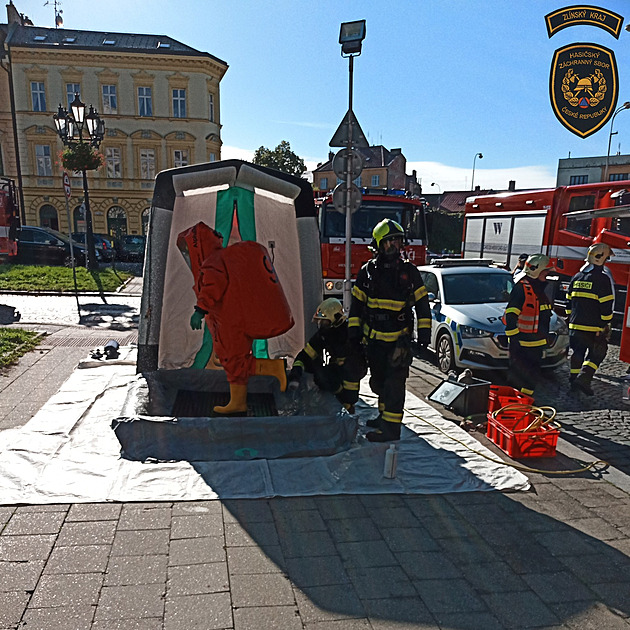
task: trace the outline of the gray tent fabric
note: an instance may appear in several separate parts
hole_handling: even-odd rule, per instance
[[[194,306],[193,279],[175,245],[174,239],[178,233],[202,220],[212,228],[216,209],[216,192],[229,186],[238,186],[254,192],[256,240],[269,249],[272,244],[274,266],[291,307],[296,324],[290,331],[269,341],[268,350],[271,358],[294,357],[315,330],[311,317],[322,297],[322,274],[319,232],[312,188],[306,180],[238,160],[229,160],[168,170],[158,174],[150,213],[138,340],[138,370],[145,372],[161,368],[170,369],[190,366],[201,343],[200,335],[186,329]]]
[[[0,504],[35,504],[128,501],[172,501],[283,496],[397,493],[422,494],[500,490],[504,492],[529,489],[528,477],[510,467],[494,462],[498,457],[423,401],[408,392],[402,437],[398,444],[398,468],[395,480],[383,478],[384,455],[388,445],[368,443],[363,436],[365,419],[374,415],[373,398],[363,382],[359,406],[359,435],[348,450],[327,456],[231,461],[178,461],[149,463],[122,458],[120,445],[111,426],[112,420],[121,416],[135,378],[136,348],[123,347],[119,361],[103,363],[87,361],[80,365],[60,389],[24,427],[0,432]]]

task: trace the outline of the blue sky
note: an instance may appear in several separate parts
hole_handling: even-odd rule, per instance
[[[530,0],[307,0],[108,0],[104,2],[65,0],[60,4],[66,28],[167,35],[226,61],[230,66],[221,84],[221,110],[223,157],[251,158],[260,145],[272,148],[285,139],[311,168],[327,158],[330,140],[348,108],[348,60],[341,57],[338,39],[340,22],[366,19],[367,33],[361,56],[355,59],[353,109],[370,143],[392,148],[400,147],[408,160],[408,172],[415,168],[426,193],[470,188],[475,153],[481,152],[484,159],[476,159],[474,184],[504,189],[512,178],[519,188],[555,185],[558,158],[606,155],[611,123],[585,140],[564,129],[551,110],[548,85],[551,60],[555,50],[572,42],[593,42],[614,50],[619,70],[619,104],[630,99],[630,33],[623,30],[618,41],[599,28],[580,26],[563,29],[548,39],[544,14],[577,3]],[[53,1],[44,6],[46,0],[13,0],[17,8],[40,26],[54,27]],[[616,116],[611,154],[630,154],[630,109]],[[629,0],[590,1],[586,3],[614,11],[624,16],[624,25],[630,22]]]

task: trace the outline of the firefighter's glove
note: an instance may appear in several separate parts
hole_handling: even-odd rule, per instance
[[[597,333],[597,336],[608,341],[610,340],[611,334],[611,326],[610,324],[606,324],[601,331]]]
[[[300,366],[294,366],[291,370],[288,375],[288,391],[295,391],[299,388],[300,382],[303,372],[303,368]]]
[[[207,313],[201,309],[197,306],[195,306],[195,311],[190,319],[190,327],[194,330],[201,330],[201,326],[203,323],[203,316]]]
[[[412,360],[412,356],[410,344],[410,339],[406,336],[402,336],[396,341],[396,345],[390,357],[390,363],[392,367],[410,366]]]

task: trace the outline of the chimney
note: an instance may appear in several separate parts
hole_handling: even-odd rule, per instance
[[[475,192],[480,192],[481,190],[480,185],[476,185],[474,191]]]
[[[510,192],[514,192],[516,187],[516,183],[515,180],[510,180],[508,184],[508,191]]]
[[[402,149],[400,148],[394,148],[390,150],[390,153],[394,156],[399,155],[402,153]]]
[[[328,158],[329,162],[330,161],[334,158],[334,153],[331,151],[329,151]]]

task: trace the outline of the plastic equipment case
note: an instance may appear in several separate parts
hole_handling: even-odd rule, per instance
[[[446,408],[461,416],[482,415],[487,413],[490,386],[490,382],[475,378],[471,378],[469,383],[454,381],[456,380],[446,380],[441,383],[428,395],[428,399],[433,402],[437,402],[441,404]]]

